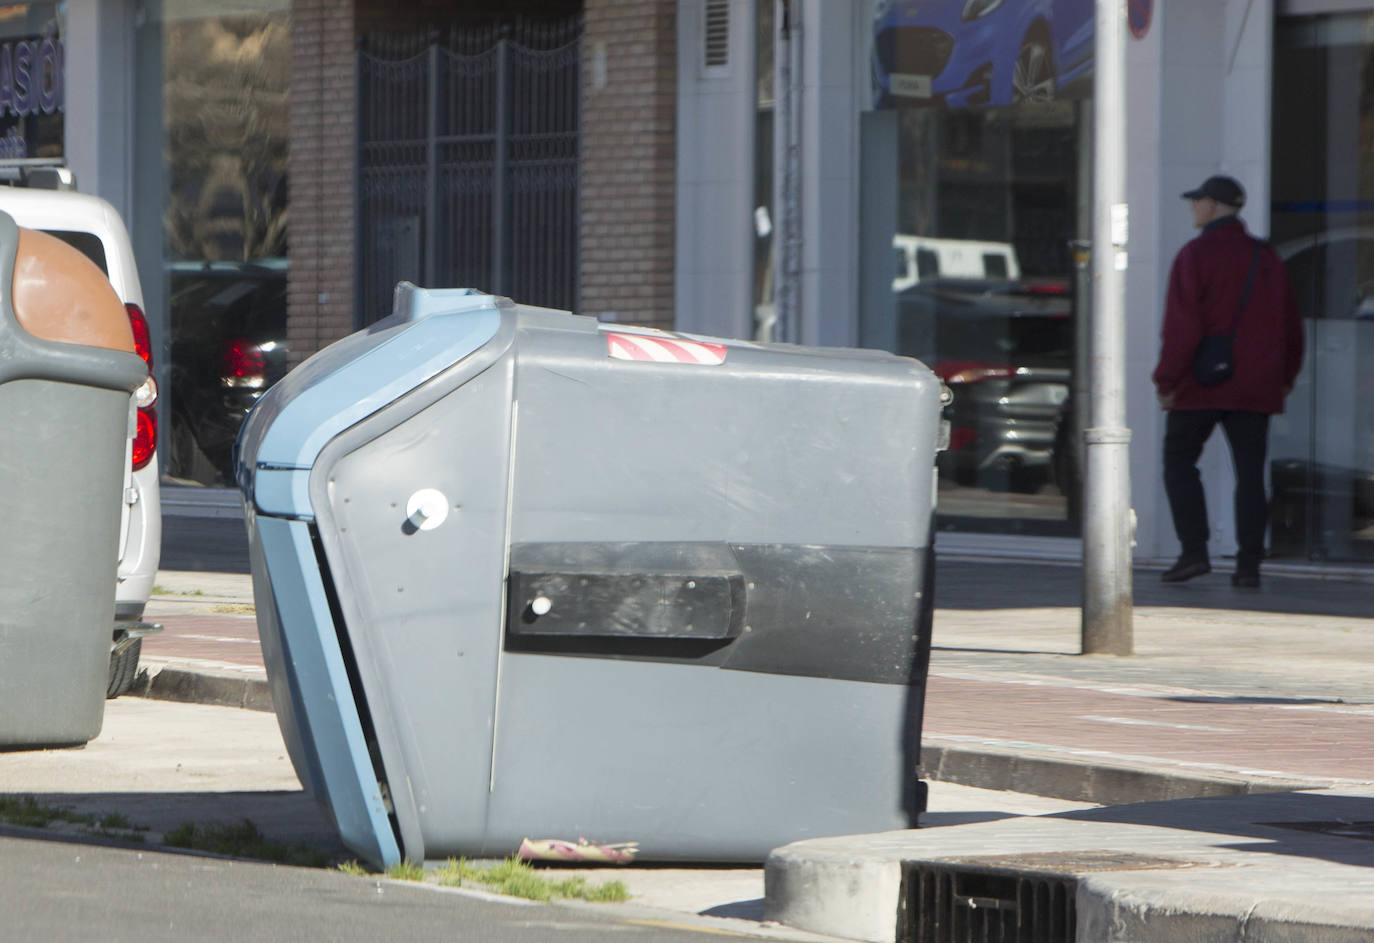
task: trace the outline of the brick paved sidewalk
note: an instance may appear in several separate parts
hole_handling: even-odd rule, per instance
[[[142,659],[146,661],[169,662],[211,663],[218,667],[229,666],[265,670],[255,616],[191,613],[192,614],[158,615],[155,620],[165,627],[162,633],[145,638],[142,647]]]
[[[1291,698],[1208,693],[1161,686],[1135,689],[1109,679],[1033,676],[984,669],[975,676],[939,669],[938,658],[927,685],[924,741],[927,745],[1016,752],[1035,756],[1056,755],[1089,765],[1149,767],[1184,775],[1337,784],[1374,782],[1374,705],[1348,705]],[[151,662],[263,670],[255,619],[249,615],[193,613],[162,616],[165,633],[145,640],[143,656]]]
[[[1215,775],[1246,780],[1269,779],[1333,785],[1374,782],[1374,707],[1271,699],[1143,692],[1129,694],[1078,686],[944,677],[933,673],[928,682],[923,740],[929,744],[1068,755],[1084,763],[1130,766],[1157,766],[1194,776]]]

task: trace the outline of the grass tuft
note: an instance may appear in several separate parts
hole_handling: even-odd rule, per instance
[[[481,884],[498,893],[538,901],[546,901],[557,898],[586,900],[600,902],[622,902],[628,900],[630,895],[623,881],[614,881],[593,885],[581,876],[557,879],[533,868],[529,863],[513,857],[493,866],[480,867],[464,859],[450,859],[435,872],[439,884],[446,886],[461,886],[467,883]]]
[[[145,837],[139,832],[147,829],[133,825],[123,813],[108,813],[101,815],[77,813],[70,810],[42,804],[33,796],[0,795],[0,822],[31,828],[44,828],[55,822],[65,823],[80,826],[77,830],[107,838],[128,842],[142,843]]]
[[[68,810],[41,804],[32,796],[2,795],[0,799],[0,821],[19,826],[39,828],[47,827],[50,823],[57,821],[88,825],[95,823],[95,817],[87,814],[79,814]]]
[[[355,860],[350,859],[337,864],[337,870],[345,874],[356,876],[367,876],[370,872],[362,865]]]
[[[422,881],[424,877],[424,871],[422,865],[407,861],[403,861],[388,868],[386,872],[388,877],[396,880],[415,881]]]
[[[307,867],[325,867],[328,863],[328,855],[300,844],[290,844],[266,838],[252,821],[246,819],[239,825],[222,825],[216,824],[201,826],[191,823],[185,823],[166,833],[162,839],[166,846]]]
[[[226,604],[220,604],[212,607],[211,612],[215,614],[244,615],[254,615],[256,610],[254,605],[238,603],[230,603]]]

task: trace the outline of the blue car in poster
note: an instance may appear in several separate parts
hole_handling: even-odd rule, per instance
[[[1094,0],[875,0],[872,63],[875,107],[886,108],[906,104],[944,105],[953,108],[1011,105],[1026,101],[1047,101],[1058,97],[1067,87],[1091,75],[1094,46]]]

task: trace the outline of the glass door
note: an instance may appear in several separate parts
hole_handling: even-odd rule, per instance
[[[1276,28],[1273,105],[1272,242],[1287,266],[1306,321],[1307,350],[1303,370],[1282,416],[1275,418],[1271,440],[1272,556],[1352,562],[1374,558],[1374,13],[1281,17]]]

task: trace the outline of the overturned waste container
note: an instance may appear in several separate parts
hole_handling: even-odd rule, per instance
[[[0,410],[6,435],[0,454],[0,517],[4,522],[0,555],[0,749],[84,743],[100,733],[108,680],[120,519],[134,415],[131,393],[148,379],[146,363],[136,354],[127,312],[102,271],[75,248],[48,234],[19,228],[8,214],[0,212]]]
[[[642,860],[760,860],[773,847],[805,837],[908,827],[925,804],[916,768],[930,638],[933,495],[941,384],[921,363],[885,353],[718,341],[616,326],[460,289],[427,291],[402,284],[392,316],[319,352],[276,385],[249,416],[237,444],[237,473],[245,498],[260,632],[276,711],[299,778],[329,808],[348,846],[377,865],[463,855],[496,856],[559,839],[636,847]]]

